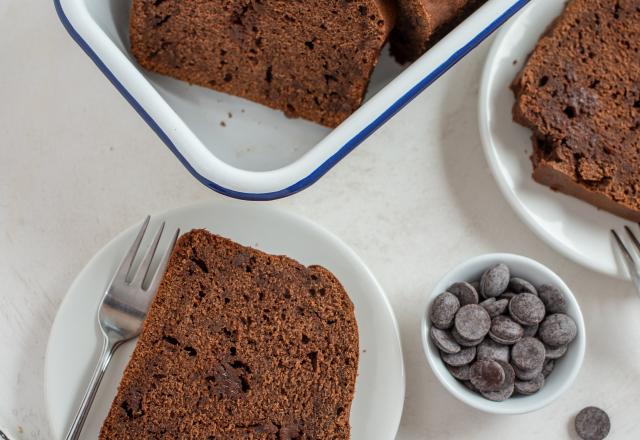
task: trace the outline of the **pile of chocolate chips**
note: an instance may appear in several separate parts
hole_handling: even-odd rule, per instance
[[[577,323],[567,314],[567,303],[562,293],[555,287],[547,284],[536,287],[524,279],[511,276],[509,268],[504,264],[498,264],[486,270],[479,281],[455,283],[433,301],[430,311],[430,336],[451,374],[472,390],[493,401],[504,401],[514,394],[529,395],[536,393],[544,386],[545,378],[552,372],[556,361],[565,355],[570,344],[577,335]]]

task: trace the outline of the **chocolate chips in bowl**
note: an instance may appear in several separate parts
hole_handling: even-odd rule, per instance
[[[495,413],[522,413],[532,411],[548,404],[567,388],[576,376],[584,355],[584,326],[577,302],[569,289],[559,277],[546,267],[528,258],[507,254],[494,254],[474,258],[449,273],[433,292],[423,319],[423,343],[428,360],[438,378],[455,396],[477,408]]]

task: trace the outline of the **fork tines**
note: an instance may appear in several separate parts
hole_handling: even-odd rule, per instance
[[[611,232],[620,250],[627,267],[629,273],[640,290],[640,271],[638,262],[640,258],[640,241],[637,236],[630,227],[625,225],[624,228],[633,246],[632,250],[629,249],[616,231],[612,229]]]

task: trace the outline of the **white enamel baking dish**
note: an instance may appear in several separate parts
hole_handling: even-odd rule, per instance
[[[139,67],[128,51],[128,17],[130,0],[54,0],[55,7],[63,24],[73,38],[183,164],[199,181],[215,191],[232,197],[250,200],[268,200],[289,196],[311,185],[403,107],[456,63],[526,4],[530,0],[491,0],[418,60],[403,70],[388,55],[386,47],[374,74],[364,105],[337,128],[332,130],[300,119],[288,119],[281,113],[251,102],[148,72]]]

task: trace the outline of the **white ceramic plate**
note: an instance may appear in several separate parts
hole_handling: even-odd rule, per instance
[[[300,119],[288,119],[278,112],[245,100],[148,72],[140,68],[128,51],[128,15],[130,0],[53,0],[59,17],[72,37],[191,173],[209,188],[232,197],[255,200],[266,200],[288,196],[311,185],[416,96],[454,65],[530,0],[490,0],[412,65],[403,70],[387,54],[386,48],[373,76],[365,104],[336,129],[331,130]]]
[[[515,98],[509,87],[547,26],[562,12],[565,3],[557,0],[535,0],[525,8],[499,33],[488,56],[482,80],[479,105],[479,122],[484,150],[492,172],[503,194],[519,216],[537,235],[558,251],[574,261],[595,271],[626,279],[627,274],[618,263],[617,256],[609,232],[611,228],[620,228],[625,224],[624,220],[571,197],[554,192],[547,187],[538,184],[531,179],[532,166],[529,158],[532,148],[529,130],[513,122],[511,113]]]
[[[219,204],[208,203],[170,211],[153,217],[150,231],[161,220],[166,220],[169,231],[179,226],[184,232],[194,228],[205,228],[241,243],[272,253],[289,255],[306,265],[319,264],[331,270],[343,284],[354,304],[360,335],[360,362],[355,395],[350,417],[353,440],[393,439],[398,428],[403,405],[405,385],[403,361],[398,330],[392,310],[380,285],[358,256],[337,238],[325,230],[305,219],[261,205]],[[139,224],[118,236],[95,255],[74,281],[60,307],[50,334],[45,364],[45,396],[51,428],[55,438],[62,438],[75,410],[96,360],[99,348],[98,330],[96,322],[97,308],[109,279],[132,241]],[[115,394],[119,381],[135,343],[129,343],[118,351],[105,377],[85,427],[83,438],[95,440]]]

